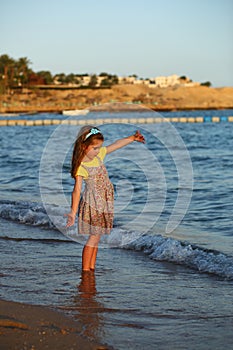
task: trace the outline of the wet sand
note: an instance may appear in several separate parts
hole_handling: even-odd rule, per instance
[[[22,350],[43,350],[47,349],[66,350],[78,349],[83,350],[102,350],[113,349],[106,345],[102,345],[97,343],[91,342],[81,335],[83,331],[83,324],[79,321],[73,320],[61,312],[55,311],[47,307],[37,306],[19,303],[4,301],[0,300],[0,334],[1,350]]]

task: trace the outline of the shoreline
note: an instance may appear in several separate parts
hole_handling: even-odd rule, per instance
[[[153,108],[145,106],[140,107],[132,105],[132,107],[128,104],[124,107],[115,107],[105,106],[107,107],[101,106],[97,106],[93,108],[87,108],[90,112],[96,113],[101,112],[111,112],[115,113],[126,112],[143,112],[147,111],[160,112],[165,112],[194,111],[223,110],[228,110],[233,109],[233,105],[232,107],[227,106],[225,107],[189,107],[177,108],[166,106],[165,107]],[[30,108],[0,109],[0,117],[7,116],[26,115],[26,114],[30,115],[46,113],[51,114],[61,114],[65,111],[77,111],[75,110],[81,111],[86,109],[86,108],[78,109],[67,109],[53,108],[55,109],[49,108],[33,108],[35,107]]]
[[[84,325],[61,312],[46,306],[40,306],[2,300],[0,300],[0,324],[1,346],[2,350],[22,349],[26,350],[33,349],[39,350],[50,349],[62,350],[66,349],[95,350],[109,350],[113,348],[102,344],[97,341],[94,343],[81,335]]]

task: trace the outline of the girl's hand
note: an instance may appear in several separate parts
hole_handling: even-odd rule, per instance
[[[70,227],[74,225],[75,221],[75,214],[72,212],[70,212],[70,213],[63,215],[67,217],[67,222],[66,227]]]
[[[143,135],[141,134],[139,130],[137,130],[134,135],[134,141],[145,143],[145,139]]]

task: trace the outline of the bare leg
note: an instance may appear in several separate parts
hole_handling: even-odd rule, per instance
[[[94,236],[90,236],[86,244],[83,249],[82,260],[82,269],[83,271],[87,271],[94,270],[95,268],[96,259],[97,255],[98,248],[98,244],[101,236],[100,235],[96,236],[92,235]]]
[[[83,249],[82,256],[82,270],[85,271],[90,271],[90,262],[92,257],[93,251],[94,248],[90,246],[85,245]]]
[[[96,260],[98,251],[98,247],[94,247],[93,250],[91,261],[90,266],[90,270],[94,271],[95,269]]]

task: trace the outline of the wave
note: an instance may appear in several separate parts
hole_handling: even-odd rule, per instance
[[[20,242],[25,241],[34,242],[38,242],[44,244],[52,243],[52,244],[56,243],[60,244],[61,243],[71,243],[73,242],[67,239],[61,239],[43,238],[32,238],[20,237],[16,237],[2,236],[1,235],[0,240],[11,241]]]
[[[205,249],[199,246],[186,242],[164,237],[161,235],[140,235],[140,233],[124,231],[116,226],[110,236],[106,237],[106,247],[119,248],[142,252],[147,255],[152,259],[158,261],[165,261],[185,266],[200,272],[213,274],[229,280],[233,280],[233,258],[221,252],[213,250]],[[64,208],[51,204],[49,216],[42,204],[38,203],[23,201],[0,201],[0,217],[4,219],[32,226],[38,226],[44,229],[52,229],[57,231],[59,228],[58,222],[63,229],[65,224],[64,212]],[[80,243],[83,243],[81,235],[64,234],[63,236]],[[33,240],[34,237],[25,238],[23,237],[3,237],[1,239],[8,239],[17,241],[24,240]],[[40,239],[36,238],[40,241],[44,241],[44,243],[56,243],[56,241],[63,242],[63,239]],[[56,218],[56,226],[50,219],[51,215]],[[64,243],[69,241],[64,238]]]
[[[212,274],[222,277],[229,280],[233,280],[233,258],[218,251],[206,249],[200,247],[189,243],[176,240],[172,238],[166,238],[160,235],[153,236],[147,235],[143,235],[135,241],[130,243],[123,248],[136,251],[141,251],[152,259],[158,261],[165,261],[185,266],[200,272]]]
[[[11,201],[5,200],[0,202],[0,217],[4,219],[12,221],[23,224],[34,226],[39,226],[48,229],[55,229],[55,226],[48,216],[46,211],[42,204],[33,202],[25,201]],[[53,206],[55,211],[56,206]]]

